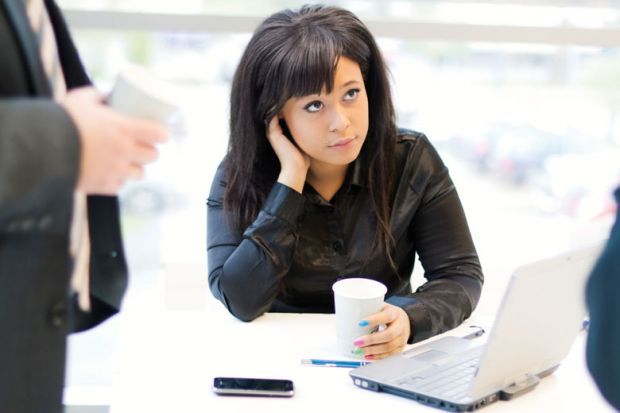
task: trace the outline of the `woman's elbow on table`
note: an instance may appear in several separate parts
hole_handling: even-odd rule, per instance
[[[274,276],[272,271],[261,266],[261,261],[256,262],[253,267],[245,261],[228,259],[223,265],[213,268],[209,275],[209,286],[212,293],[218,300],[222,302],[231,314],[240,320],[246,322],[252,321],[270,310],[271,306],[279,291],[279,284],[278,277]]]
[[[234,316],[241,321],[246,322],[250,322],[263,315],[266,311],[261,310],[257,311],[251,308],[234,308],[228,307],[229,312]]]
[[[250,322],[262,315],[268,310],[267,306],[253,305],[248,298],[239,297],[234,299],[222,289],[219,282],[210,282],[210,288],[212,293],[226,308],[229,312],[231,314],[238,319],[245,322]]]

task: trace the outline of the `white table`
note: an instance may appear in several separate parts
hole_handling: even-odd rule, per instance
[[[333,315],[315,314],[267,314],[250,323],[244,323],[234,318],[206,290],[204,266],[168,266],[169,278],[164,275],[152,302],[124,310],[120,348],[121,356],[116,384],[102,396],[85,395],[78,389],[68,389],[64,400],[81,405],[80,399],[102,400],[101,404],[109,404],[111,413],[162,412],[168,413],[243,412],[330,412],[347,407],[347,411],[362,412],[440,411],[401,397],[364,390],[354,386],[346,368],[320,367],[301,365],[302,358],[324,358],[341,359],[335,348],[335,331]],[[581,333],[567,358],[553,375],[544,379],[534,391],[509,402],[497,402],[480,410],[487,413],[500,412],[565,412],[586,411],[590,413],[613,411],[599,394],[586,368],[584,355],[585,333]],[[215,376],[283,378],[294,380],[296,393],[291,399],[218,396],[210,390]],[[471,331],[469,325],[481,325],[489,329],[492,315],[475,314],[464,324],[446,335],[463,335]],[[185,280],[179,284],[169,284],[166,279]],[[185,306],[186,311],[177,311]]]

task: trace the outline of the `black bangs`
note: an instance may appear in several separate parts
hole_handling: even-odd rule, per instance
[[[322,38],[314,33],[310,33],[292,42],[291,48],[284,57],[286,64],[281,64],[279,77],[283,83],[282,97],[285,101],[292,97],[299,97],[312,94],[319,94],[324,87],[329,94],[333,88],[333,81],[335,69],[339,55],[334,38]]]
[[[282,109],[289,98],[321,93],[324,89],[328,93],[332,92],[335,70],[339,58],[346,57],[359,64],[364,79],[366,79],[369,63],[372,57],[372,52],[364,37],[364,33],[356,33],[356,28],[346,27],[346,24],[340,25],[338,19],[305,19],[303,15],[291,20],[286,28],[276,24],[265,30],[263,38],[271,40],[271,47],[263,47],[262,72],[259,76],[260,89],[258,106],[265,119],[269,119]],[[279,36],[275,36],[271,30],[279,32]],[[287,36],[282,36],[285,30]]]
[[[283,84],[282,97],[285,101],[292,97],[297,97],[320,93],[324,87],[327,94],[332,92],[335,70],[339,58],[347,57],[359,64],[363,75],[365,76],[370,56],[370,51],[364,43],[357,41],[345,33],[340,33],[336,30],[327,30],[323,27],[312,25],[308,25],[298,31],[297,35],[291,38],[289,50],[286,51],[282,61],[279,66],[279,78]]]

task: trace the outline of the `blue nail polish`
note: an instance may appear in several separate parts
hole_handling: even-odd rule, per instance
[[[361,327],[366,327],[370,324],[369,323],[367,320],[363,320],[358,323],[358,325]]]

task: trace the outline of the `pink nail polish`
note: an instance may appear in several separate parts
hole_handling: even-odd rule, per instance
[[[364,356],[364,359],[369,360],[374,360],[375,358],[375,356],[373,355],[368,355]]]
[[[362,346],[364,343],[365,342],[361,339],[358,339],[354,341],[353,344],[358,347]]]

